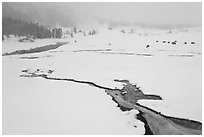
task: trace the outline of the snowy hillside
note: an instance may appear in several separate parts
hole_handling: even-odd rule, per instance
[[[2,56],[2,77],[3,121],[3,134],[144,134],[144,123],[136,119],[137,110],[133,110],[126,112],[122,112],[111,98],[101,89],[91,86],[72,82],[58,81],[53,81],[40,78],[32,78],[20,77],[22,70],[27,70],[34,73],[37,69],[42,70],[42,74],[50,70],[54,71],[48,76],[59,78],[71,78],[77,80],[90,81],[109,88],[121,88],[123,83],[114,82],[114,79],[125,79],[139,86],[144,93],[160,95],[163,99],[158,101],[152,100],[139,100],[139,103],[153,109],[166,115],[194,120],[202,122],[202,46],[202,32],[200,28],[165,30],[133,28],[114,28],[111,30],[105,27],[96,28],[97,32],[95,35],[82,35],[82,33],[78,33],[71,37],[60,39],[52,39],[36,40],[32,43],[24,43],[18,42],[18,39],[13,37],[2,42],[2,53],[11,52],[18,50],[27,50],[31,48],[39,47],[59,42],[70,42],[54,50],[36,53]]]

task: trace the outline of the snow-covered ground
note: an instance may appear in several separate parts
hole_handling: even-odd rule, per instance
[[[115,79],[127,79],[141,87],[142,91],[147,94],[155,94],[159,95],[164,99],[161,101],[156,101],[140,100],[139,103],[146,106],[161,112],[166,115],[202,121],[202,40],[201,29],[175,30],[171,33],[163,30],[136,30],[130,34],[126,28],[126,33],[121,33],[119,28],[109,30],[106,28],[99,28],[97,34],[92,36],[84,36],[80,34],[76,34],[73,38],[36,40],[34,43],[20,43],[14,38],[3,41],[2,53],[42,46],[61,41],[68,41],[69,43],[54,50],[38,53],[20,55],[2,56],[2,70],[3,78],[2,82],[3,98],[3,134],[144,134],[144,130],[143,123],[134,117],[139,111],[122,112],[105,92],[101,89],[87,85],[72,82],[58,81],[51,81],[40,78],[27,78],[19,77],[24,69],[36,70],[37,69],[47,70],[50,69],[55,71],[49,77],[68,78],[72,78],[78,80],[91,81],[99,85],[114,88],[114,87],[121,88],[123,84],[112,81]],[[164,40],[168,42],[178,41],[174,47],[171,43],[163,43]],[[24,59],[20,57],[34,57],[40,58],[32,59]],[[190,43],[195,41],[195,45]],[[151,47],[146,48],[147,44]]]

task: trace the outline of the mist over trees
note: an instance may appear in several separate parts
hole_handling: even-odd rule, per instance
[[[62,36],[62,29],[60,28],[53,28],[52,30],[45,27],[41,25],[38,24],[40,23],[28,23],[19,19],[5,18],[3,18],[2,21],[2,38],[3,40],[5,35],[8,39],[9,37],[9,35],[14,35],[16,37],[20,37],[22,36],[35,39],[53,38],[61,38]]]
[[[27,22],[39,22],[44,26],[51,28],[56,27],[54,26],[69,27],[73,27],[78,20],[77,15],[71,11],[65,6],[66,4],[59,3],[45,2],[3,2],[2,5],[2,17],[5,18],[20,19]]]
[[[51,31],[47,28],[38,24],[39,23],[28,23],[19,19],[3,18],[2,19],[2,35],[5,36],[12,35],[20,37],[21,36],[25,36],[27,37],[37,39],[35,38],[41,39],[45,38],[49,38],[53,35],[51,35]]]

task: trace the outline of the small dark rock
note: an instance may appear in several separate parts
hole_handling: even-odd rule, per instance
[[[151,46],[147,45],[146,48],[149,48]]]

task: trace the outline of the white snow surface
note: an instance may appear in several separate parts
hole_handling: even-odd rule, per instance
[[[178,30],[170,34],[166,31],[156,30],[146,31],[142,34],[140,29],[132,34],[126,33],[121,33],[119,29],[108,30],[100,27],[97,34],[92,36],[84,36],[77,33],[73,38],[59,39],[53,39],[37,40],[32,43],[20,43],[14,38],[3,41],[3,48],[2,53],[42,46],[62,41],[68,41],[69,43],[54,50],[39,53],[5,56],[2,57],[2,78],[3,120],[3,134],[144,134],[144,124],[135,118],[138,111],[123,112],[116,107],[116,103],[106,94],[104,90],[91,86],[72,82],[60,81],[53,81],[40,78],[29,78],[19,77],[22,73],[22,69],[29,69],[33,71],[37,69],[48,70],[55,70],[49,77],[68,78],[72,78],[78,80],[91,81],[99,85],[112,88],[122,88],[122,83],[114,82],[113,79],[128,79],[131,83],[139,85],[144,93],[160,95],[164,100],[159,101],[151,100],[140,100],[139,103],[163,113],[165,115],[202,121],[202,47],[201,31],[198,29],[189,29],[189,31],[184,31]],[[170,41],[178,41],[176,47],[169,43],[162,43],[163,40]],[[20,57],[34,57],[40,57],[36,59],[23,59]],[[136,55],[137,53],[142,54],[149,54],[153,56],[146,56]],[[108,51],[86,51],[89,50],[106,50],[111,49]],[[196,44],[189,44],[193,41]],[[146,48],[147,43],[150,47]],[[134,53],[134,55],[125,53]],[[179,56],[181,55],[190,55],[188,56]],[[183,42],[187,42],[186,46]]]

